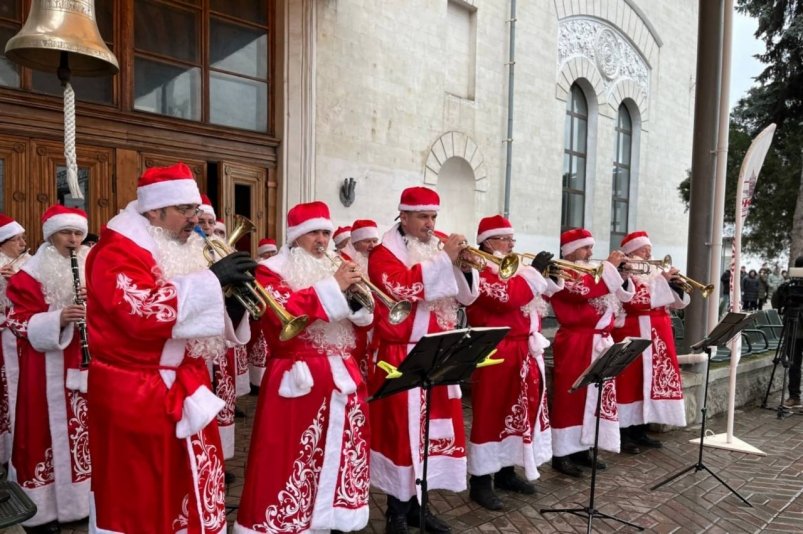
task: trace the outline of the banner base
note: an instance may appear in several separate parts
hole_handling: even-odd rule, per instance
[[[702,445],[709,447],[728,450],[736,452],[740,452],[762,456],[766,456],[765,452],[747,443],[736,437],[731,437],[730,442],[726,433],[706,436]],[[700,444],[700,439],[698,438],[690,440],[690,443]]]

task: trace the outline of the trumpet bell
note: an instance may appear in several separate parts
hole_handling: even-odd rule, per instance
[[[401,300],[392,305],[389,309],[389,322],[393,325],[399,324],[406,320],[412,309],[412,304],[406,300]]]

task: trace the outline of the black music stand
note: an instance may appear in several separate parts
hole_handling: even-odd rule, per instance
[[[643,527],[608,514],[603,513],[594,508],[595,489],[598,453],[598,447],[602,390],[605,381],[614,379],[618,375],[651,344],[651,340],[640,338],[628,338],[609,347],[607,351],[590,364],[577,379],[570,389],[570,394],[581,388],[594,384],[598,391],[595,415],[595,433],[593,451],[592,472],[589,503],[587,507],[541,509],[540,514],[553,513],[568,513],[587,518],[587,534],[591,533],[592,519],[596,517],[613,520],[642,531]]]
[[[703,453],[706,425],[707,397],[709,382],[711,357],[716,351],[716,347],[725,345],[733,337],[752,324],[753,318],[750,314],[738,312],[729,312],[714,328],[706,338],[689,347],[695,352],[705,351],[708,357],[704,389],[703,405],[701,409],[702,417],[698,459],[696,463],[670,476],[652,487],[652,491],[690,472],[706,471],[751,508],[752,506],[746,499],[703,463]]]
[[[421,532],[424,530],[427,501],[427,475],[430,423],[430,408],[432,389],[436,386],[458,384],[468,379],[479,364],[493,353],[496,346],[509,331],[508,327],[489,328],[460,329],[423,336],[398,367],[390,369],[382,367],[388,374],[384,381],[368,401],[372,401],[415,388],[421,388],[425,391],[424,414],[425,419],[422,478],[416,478],[416,484],[421,487],[420,517]]]

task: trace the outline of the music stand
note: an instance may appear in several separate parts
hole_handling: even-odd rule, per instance
[[[707,397],[709,382],[711,357],[716,352],[716,347],[724,345],[742,330],[752,324],[753,318],[750,314],[737,312],[729,312],[714,328],[705,339],[699,341],[690,347],[695,352],[703,351],[707,353],[707,366],[704,386],[703,405],[701,409],[702,419],[700,435],[698,459],[696,463],[668,477],[651,488],[652,491],[692,471],[696,472],[705,470],[741,500],[750,507],[753,507],[746,499],[703,463],[703,454],[706,425]]]
[[[425,391],[424,412],[424,439],[422,477],[416,479],[416,485],[421,486],[420,518],[421,531],[424,531],[427,502],[427,473],[429,446],[430,418],[430,408],[432,389],[436,386],[458,384],[468,379],[480,362],[491,354],[496,346],[507,334],[509,327],[488,328],[469,328],[424,335],[397,368],[381,367],[389,373],[378,389],[368,400],[369,402],[415,388],[421,388]]]
[[[595,490],[598,450],[602,389],[605,382],[614,378],[620,373],[651,344],[651,340],[640,338],[627,338],[622,341],[613,345],[604,353],[589,365],[572,385],[570,393],[593,384],[597,387],[598,391],[595,415],[595,432],[593,450],[592,473],[589,503],[587,507],[541,509],[540,514],[553,513],[568,513],[587,518],[587,533],[591,533],[592,519],[596,517],[613,520],[642,531],[643,527],[608,514],[603,513],[594,508]]]

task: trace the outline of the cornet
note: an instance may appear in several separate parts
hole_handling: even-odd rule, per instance
[[[465,265],[480,271],[484,269],[489,262],[498,266],[499,278],[503,280],[507,280],[515,274],[518,268],[519,262],[519,257],[516,253],[511,253],[501,258],[479,249],[466,244],[462,249],[461,254],[455,262],[460,266]],[[446,243],[444,239],[435,235],[442,243]],[[428,230],[429,235],[434,235],[433,230]],[[468,257],[464,256],[468,253]]]
[[[275,313],[282,325],[279,337],[280,341],[286,341],[296,336],[305,328],[309,321],[308,315],[292,316],[255,278],[249,282],[224,288],[224,296],[236,298],[254,319],[258,319],[264,314],[268,307]],[[210,265],[216,261],[214,256],[224,257],[235,252],[234,245],[244,235],[254,230],[254,225],[249,219],[240,215],[235,215],[235,226],[231,234],[225,242],[217,238],[208,238],[198,226],[196,230],[205,239],[204,256]]]
[[[694,280],[685,275],[679,273],[675,275],[680,281],[679,284],[682,290],[688,294],[692,294],[695,290],[699,290],[703,298],[708,298],[714,289],[714,284],[705,284]]]
[[[626,259],[622,264],[620,271],[626,274],[637,275],[649,275],[652,271],[652,265],[663,271],[668,271],[672,266],[672,259],[671,255],[666,255],[662,260],[650,260]]]
[[[364,273],[360,272],[361,283],[353,284],[347,291],[350,297],[354,299],[371,312],[373,312],[375,307],[375,303],[373,295],[388,308],[389,313],[388,319],[391,324],[396,325],[404,321],[410,314],[412,307],[411,303],[406,300],[396,301],[382,291],[366,277]],[[342,264],[343,259],[339,256],[332,256],[324,247],[318,247],[317,251],[323,253],[334,265],[338,266]]]
[[[577,273],[593,275],[595,283],[598,283],[603,274],[604,268],[602,264],[595,266],[585,265],[561,259],[553,259],[545,270],[541,274],[544,276],[555,276],[565,279],[569,277],[563,272],[569,270]],[[526,254],[527,257],[534,258],[534,254]]]

